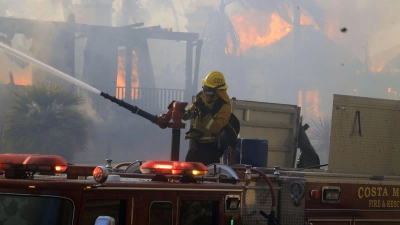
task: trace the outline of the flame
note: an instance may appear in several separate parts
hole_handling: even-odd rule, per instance
[[[276,13],[274,13],[269,16],[263,13],[259,12],[255,10],[251,10],[245,13],[235,14],[231,17],[232,23],[239,35],[240,39],[240,48],[244,51],[250,48],[255,47],[262,47],[267,46],[284,37],[287,33],[291,31],[291,25],[284,20]]]
[[[23,69],[18,66],[18,65],[11,61],[4,55],[0,55],[0,65],[2,65],[2,67],[0,67],[0,83],[2,83],[7,84],[11,82],[9,74],[9,72],[12,72],[13,76],[14,84],[17,85],[31,85],[32,83],[32,65],[28,65]]]
[[[387,90],[388,92],[388,97],[392,99],[398,99],[398,92],[394,90],[390,87],[389,86]]]
[[[310,117],[321,117],[322,115],[322,114],[319,110],[319,91],[307,91],[306,94],[306,114]]]
[[[18,66],[18,69],[12,70],[14,79],[14,84],[17,85],[32,85],[32,65],[30,64],[24,69],[20,69]]]
[[[231,16],[232,23],[240,37],[240,47],[243,52],[253,47],[262,47],[267,46],[279,40],[286,35],[292,30],[292,26],[286,21],[280,17],[278,13],[273,13],[269,16],[253,9],[247,12],[235,14]],[[313,20],[311,16],[302,13],[300,17],[300,25],[313,25],[315,29],[319,28]],[[229,47],[225,51],[227,54],[231,52]],[[292,18],[293,21],[293,15]]]
[[[125,49],[120,49],[118,52],[118,65],[116,89],[116,94],[117,98],[125,98],[126,94],[126,71],[125,67],[126,63],[126,53]],[[139,89],[138,91],[139,84],[138,73],[137,69],[138,65],[138,59],[137,54],[135,50],[133,50],[132,53],[132,69],[131,82],[131,86],[133,90],[131,94],[131,99],[137,99],[139,96]],[[122,91],[121,88],[125,88]]]
[[[319,29],[317,25],[313,20],[311,16],[307,15],[306,15],[302,13],[300,17],[300,25],[312,25],[315,27],[313,28],[317,30]]]
[[[122,93],[119,93],[119,87],[123,87],[127,86],[125,84],[126,73],[125,68],[125,51],[118,50],[118,67],[117,76],[117,80],[116,87],[117,85],[116,94],[117,98],[121,98],[119,99],[125,98],[125,90],[122,91]]]
[[[305,93],[302,92],[304,91],[299,91],[298,96],[298,106],[305,110],[305,115],[306,113],[307,117],[322,117],[322,113],[319,110],[319,102],[320,104],[319,95],[319,91],[305,91]],[[305,102],[303,102],[303,95],[305,95]]]
[[[238,55],[236,56],[240,55],[240,50],[238,47],[235,52],[234,50],[233,45],[233,42],[231,38],[228,38],[227,40],[227,44],[228,46],[224,48],[225,54],[229,55],[228,54]]]

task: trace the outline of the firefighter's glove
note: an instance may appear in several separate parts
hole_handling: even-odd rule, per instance
[[[167,109],[171,109],[173,106],[173,104],[177,101],[173,100],[168,106]]]
[[[188,133],[190,134],[186,134],[184,137],[185,140],[189,139],[198,140],[200,139],[199,134],[195,133]]]
[[[194,119],[197,115],[198,114],[194,111],[188,110],[184,113],[183,120],[187,121],[186,120]]]
[[[190,139],[198,140],[202,137],[204,136],[204,132],[201,131],[195,128],[191,128],[187,133],[186,131],[185,140]]]
[[[209,108],[207,107],[205,103],[201,101],[196,101],[198,102],[194,102],[194,104],[202,116],[203,117],[211,112]]]

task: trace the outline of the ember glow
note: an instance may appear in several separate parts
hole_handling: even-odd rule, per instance
[[[291,25],[280,17],[279,14],[275,13],[269,15],[259,12],[255,10],[251,10],[244,13],[236,14],[231,17],[231,20],[235,28],[239,35],[240,39],[240,47],[242,51],[246,51],[248,49],[254,47],[262,47],[267,46],[282,38],[292,30]]]
[[[126,71],[125,67],[126,63],[126,54],[125,49],[120,49],[118,52],[118,65],[116,89],[116,94],[117,98],[125,98],[126,94]],[[139,93],[138,89],[139,85],[138,72],[137,70],[138,66],[138,58],[137,54],[135,50],[133,50],[132,53],[132,67],[131,84],[132,90],[131,95],[131,99],[137,99]]]

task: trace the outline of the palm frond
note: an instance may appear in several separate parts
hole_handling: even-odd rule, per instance
[[[74,154],[87,148],[87,144],[89,136],[89,121],[79,107],[83,102],[83,98],[73,90],[53,83],[48,83],[40,85],[26,86],[22,92],[14,92],[14,100],[16,104],[5,115],[6,128],[3,137],[4,143],[4,148],[11,152],[52,154],[58,154],[70,159]]]
[[[313,141],[315,149],[326,152],[329,151],[330,138],[331,124],[330,118],[324,117],[316,120],[312,120],[310,129],[309,134],[309,139]]]

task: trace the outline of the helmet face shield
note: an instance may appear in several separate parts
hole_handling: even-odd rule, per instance
[[[216,91],[216,89],[214,88],[209,87],[209,86],[204,85],[202,86],[204,94],[209,95],[214,95]]]

